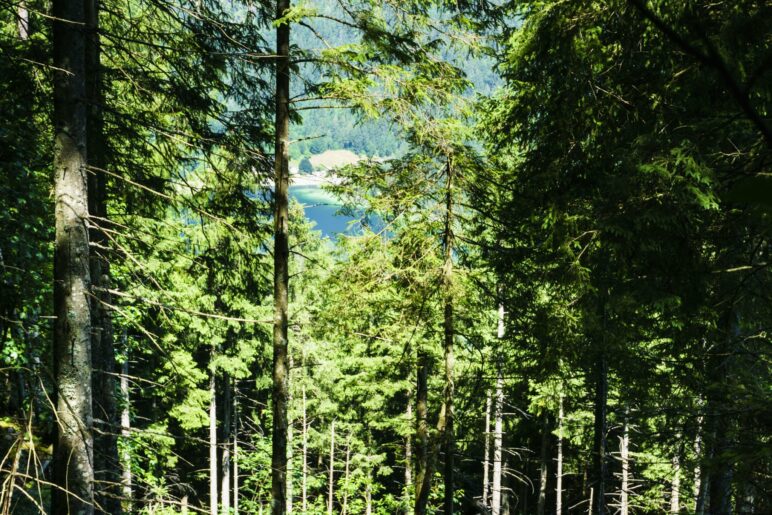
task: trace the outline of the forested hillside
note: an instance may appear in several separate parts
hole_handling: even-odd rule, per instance
[[[445,514],[766,514],[772,512],[772,401],[770,371],[772,315],[772,4],[756,0],[721,1],[619,0],[452,2],[425,0],[341,0],[292,4],[287,0],[16,0],[0,5],[0,514]],[[340,168],[319,194],[333,196],[349,229],[331,239],[319,231],[290,192],[290,160],[306,173],[302,158],[333,148],[371,157]]]

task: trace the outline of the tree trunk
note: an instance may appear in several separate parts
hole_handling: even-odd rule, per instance
[[[333,511],[334,482],[334,461],[335,439],[335,420],[333,420],[331,424],[331,437],[329,459],[329,461],[328,495],[327,510],[328,515],[332,515]]]
[[[132,513],[132,485],[131,454],[127,442],[129,443],[131,422],[130,417],[130,399],[129,380],[128,376],[129,372],[129,358],[127,349],[125,360],[122,365],[122,371],[120,379],[120,385],[123,402],[123,407],[121,411],[121,435],[124,440],[124,450],[122,454],[121,465],[121,482],[122,486],[123,500],[126,506],[126,511]]]
[[[307,483],[308,473],[308,430],[307,407],[307,396],[305,382],[302,387],[302,414],[303,420],[302,443],[302,511],[304,515],[308,509]]]
[[[290,24],[286,22],[277,27],[275,150],[274,225],[274,277],[273,374],[272,481],[272,515],[286,515],[287,465],[288,351],[288,286],[289,278],[288,265],[289,257],[288,234],[289,140],[289,122],[290,70],[289,66]],[[277,18],[281,18],[290,7],[290,0],[277,0]]]
[[[215,371],[211,368],[210,373],[210,378],[209,391],[210,395],[209,416],[209,465],[210,509],[210,515],[218,515],[218,483],[217,479],[218,467],[217,444],[216,385]],[[214,347],[212,350],[212,358],[214,358]]]
[[[594,495],[594,504],[591,512],[596,515],[602,515],[606,514],[605,491],[605,484],[607,472],[607,440],[606,436],[607,428],[607,399],[608,393],[607,364],[605,355],[601,352],[596,361],[596,386],[595,397],[593,463],[592,472],[594,476],[592,483]]]
[[[233,503],[234,515],[238,515],[239,511],[239,460],[238,433],[238,383],[234,381],[234,410],[233,453]]]
[[[560,394],[559,402],[558,425],[557,461],[556,482],[556,515],[562,515],[562,497],[563,493],[562,489],[563,469],[563,419],[564,415],[563,408],[563,394]]]
[[[428,422],[428,356],[419,348],[417,363],[418,368],[416,396],[416,410],[417,414],[416,421],[416,478],[415,515],[425,515],[427,507],[431,482],[429,471],[429,445]]]
[[[405,442],[405,481],[404,486],[406,511],[408,510],[412,480],[412,459],[413,457],[411,433],[408,433]],[[406,417],[408,421],[412,421],[413,419],[412,397],[410,391],[408,391],[407,396],[408,400],[406,410]]]
[[[29,12],[26,6],[26,2],[23,0],[18,4],[17,11],[17,27],[19,38],[24,41],[29,38]]]
[[[350,463],[350,438],[351,440],[350,433],[347,440],[345,459],[344,479],[343,490],[343,498],[342,515],[347,515],[348,511],[348,498]]]
[[[53,0],[52,10],[53,20],[54,125],[55,221],[54,311],[56,317],[53,348],[55,369],[57,434],[53,460],[55,488],[52,495],[52,513],[57,514],[90,514],[94,512],[91,362],[91,317],[89,301],[91,282],[89,263],[87,152],[86,126],[87,122],[86,95],[85,32],[83,28],[86,22],[84,1]]]
[[[629,511],[629,432],[629,426],[627,414],[627,409],[626,409],[623,429],[623,433],[620,446],[621,472],[621,484],[620,507],[620,515],[628,515]]]
[[[676,514],[680,513],[680,475],[681,473],[680,458],[677,451],[672,458],[673,474],[671,482],[670,512]],[[680,435],[678,435],[677,440],[680,440]]]
[[[537,506],[537,515],[544,515],[546,504],[547,485],[548,473],[548,455],[549,433],[549,418],[545,410],[543,417],[540,465],[540,484],[538,501]]]
[[[492,515],[501,515],[501,507],[502,457],[503,429],[503,405],[504,401],[503,388],[503,380],[501,362],[497,367],[497,375],[495,391],[494,416],[493,471],[491,495],[491,511]],[[498,310],[498,329],[497,334],[499,341],[503,340],[505,333],[504,315],[505,315],[503,303],[500,303]]]
[[[694,488],[693,492],[695,508],[695,515],[704,515],[707,484],[703,477],[704,472],[700,465],[703,458],[702,434],[703,430],[703,417],[699,416],[697,420],[697,429],[694,444],[694,452],[696,460],[696,464],[694,470]]]
[[[110,286],[109,275],[109,262],[106,250],[108,243],[105,233],[101,229],[107,222],[107,198],[106,177],[103,171],[106,167],[104,130],[99,28],[99,0],[86,0],[85,7],[87,34],[85,51],[86,55],[87,131],[88,165],[92,171],[88,176],[89,219],[90,257],[90,273],[92,281],[91,324],[93,415],[97,430],[94,435],[94,448],[95,500],[99,508],[107,513],[115,515],[122,513],[120,498],[120,465],[117,442],[118,413],[115,395],[115,356],[111,315],[108,307],[112,301],[107,290]]]
[[[444,318],[443,322],[444,336],[444,357],[445,367],[444,390],[444,426],[443,443],[445,459],[444,476],[444,515],[453,515],[454,479],[454,458],[455,452],[454,419],[454,333],[452,284],[453,264],[452,258],[453,248],[453,169],[450,158],[447,158],[446,173],[447,173],[445,222],[443,239],[444,247],[443,279],[444,293]]]
[[[289,365],[287,378],[288,384],[287,402],[288,408],[287,441],[287,473],[286,477],[287,487],[286,495],[287,503],[287,514],[293,513],[293,499],[294,495],[293,491],[294,461],[294,450],[293,446],[294,428],[294,421],[289,418],[289,407],[292,402],[292,370],[294,365],[292,355],[288,352],[288,365]]]
[[[489,506],[488,500],[490,487],[489,480],[490,452],[490,429],[491,407],[491,394],[490,390],[486,390],[486,397],[485,419],[484,436],[484,448],[483,471],[483,481],[482,496],[481,500],[483,505],[487,507]]]
[[[220,441],[222,442],[221,477],[220,497],[221,499],[221,512],[225,515],[230,515],[231,471],[231,460],[230,449],[232,418],[231,380],[228,374],[223,373],[223,378],[222,413],[221,436]]]

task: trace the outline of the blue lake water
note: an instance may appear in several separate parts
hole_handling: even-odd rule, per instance
[[[291,197],[303,205],[306,217],[315,223],[315,229],[320,230],[324,236],[333,238],[340,233],[350,233],[355,232],[356,223],[352,228],[348,224],[356,219],[338,213],[340,205],[336,198],[316,185],[304,185],[300,186],[290,186],[289,191]]]

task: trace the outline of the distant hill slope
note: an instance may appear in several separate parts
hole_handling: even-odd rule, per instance
[[[294,142],[291,149],[293,159],[298,160],[302,157],[320,154],[328,150],[348,150],[359,156],[376,156],[385,157],[398,155],[405,150],[405,143],[387,120],[360,120],[356,114],[346,109],[323,109],[307,109],[302,111],[302,123],[294,125],[291,130],[291,137]],[[474,86],[467,94],[488,94],[494,90],[501,81],[493,69],[493,61],[488,58],[469,58],[459,55],[458,62]],[[330,45],[338,45],[355,42],[358,34],[351,28],[325,19],[317,19],[312,22],[315,33],[321,35]],[[293,32],[293,45],[303,49],[320,49],[324,45],[312,31],[299,25]],[[313,5],[322,11],[334,15],[338,4],[333,0],[317,0]],[[307,82],[316,82],[319,78],[319,73],[312,65],[301,66],[301,73]],[[296,81],[293,96],[302,94],[301,81]]]

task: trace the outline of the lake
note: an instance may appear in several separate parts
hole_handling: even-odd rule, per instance
[[[325,237],[335,238],[338,233],[355,232],[348,226],[355,218],[336,213],[340,208],[340,204],[336,198],[317,185],[292,185],[289,189],[290,196],[302,204],[307,218],[316,223],[315,229],[320,230]]]

